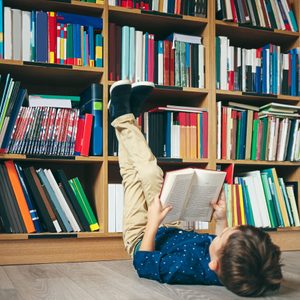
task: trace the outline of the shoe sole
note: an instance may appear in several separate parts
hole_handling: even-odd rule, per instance
[[[139,81],[141,82],[136,82],[132,84],[132,88],[138,87],[141,86],[153,87],[154,89],[155,85],[153,82],[147,81]]]
[[[110,96],[111,94],[111,93],[115,87],[123,85],[131,85],[131,82],[128,80],[121,80],[114,82],[112,86],[110,88]]]

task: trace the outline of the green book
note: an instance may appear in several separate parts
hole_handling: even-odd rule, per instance
[[[185,87],[187,86],[186,79],[186,70],[185,72],[186,66],[186,47],[185,42],[179,42],[180,46],[180,85],[181,87]]]
[[[286,187],[283,178],[278,178],[280,187],[282,192],[283,196],[286,206],[289,219],[291,226],[294,226],[295,224],[294,219],[292,214],[292,210],[291,206],[286,189]]]
[[[69,38],[68,40],[67,38],[67,43],[66,56],[67,64],[71,64],[74,58],[73,55],[73,38]],[[73,24],[67,24],[67,37],[73,37]]]
[[[252,207],[251,203],[250,198],[248,187],[244,180],[242,181],[244,181],[244,185],[243,185],[245,192],[245,198],[247,203],[248,209],[248,217],[247,222],[248,220],[248,225],[250,225],[255,226],[255,222],[254,220]]]
[[[54,95],[38,94],[32,94],[32,96],[38,96],[42,98],[49,99],[68,99],[72,101],[73,102],[80,102],[80,96],[64,95]]]
[[[271,223],[271,225],[273,228],[278,227],[275,210],[274,206],[271,192],[268,180],[268,175],[265,173],[261,172],[261,174],[262,182],[266,200],[268,210]]]
[[[90,226],[91,231],[95,231],[100,229],[99,225],[96,219],[88,200],[85,194],[81,184],[78,178],[77,177],[73,179],[71,179],[68,181],[72,189],[81,208]]]
[[[260,160],[265,160],[266,158],[266,150],[267,144],[268,126],[268,118],[266,117],[261,119],[262,123],[262,132],[261,143]]]
[[[179,86],[181,85],[180,72],[180,43],[179,41],[175,41],[175,86]]]
[[[251,151],[251,160],[256,160],[257,146],[258,129],[259,124],[259,120],[257,119],[256,118],[253,122],[253,132],[252,136]]]

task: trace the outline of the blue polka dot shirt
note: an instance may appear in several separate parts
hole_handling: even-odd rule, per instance
[[[201,234],[191,231],[186,231],[175,228],[170,228],[160,227],[156,235],[155,244],[155,251],[136,251],[134,255],[133,262],[135,268],[140,277],[156,280],[163,283],[176,284],[194,284],[217,285],[221,285],[216,274],[208,268],[208,263],[210,262],[209,247],[215,236],[206,234]]]

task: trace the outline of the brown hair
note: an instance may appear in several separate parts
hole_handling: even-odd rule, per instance
[[[268,234],[260,229],[250,226],[239,226],[237,231],[230,235],[226,243],[220,251],[219,256],[220,269],[218,276],[222,283],[231,291],[240,296],[262,296],[265,292],[279,289],[282,277],[280,258],[281,253],[279,247],[273,244]]]

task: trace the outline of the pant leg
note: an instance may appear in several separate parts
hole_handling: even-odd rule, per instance
[[[147,221],[147,209],[153,199],[160,191],[163,180],[163,172],[157,164],[156,159],[149,148],[142,133],[135,123],[135,117],[131,114],[127,114],[116,119],[112,124],[115,128],[117,137],[119,142],[119,158],[120,172],[123,180],[124,194],[124,208],[123,231],[123,236],[125,247],[129,254],[132,255],[137,242],[142,239]]]

